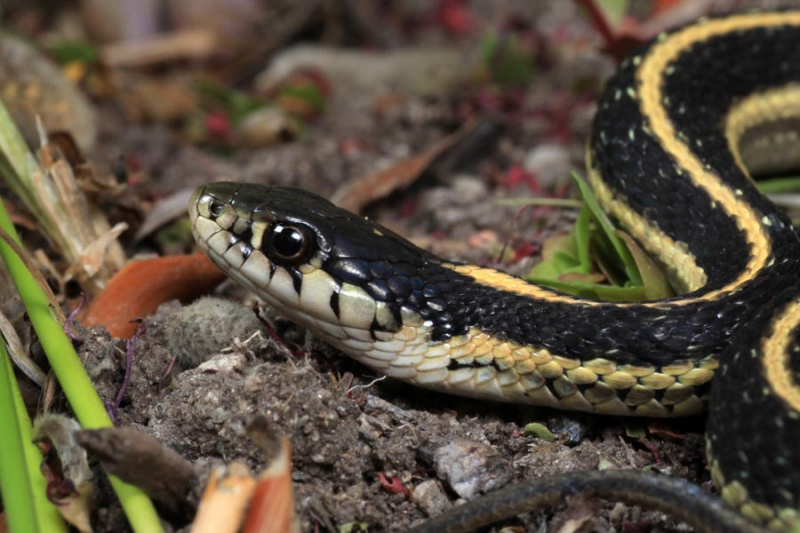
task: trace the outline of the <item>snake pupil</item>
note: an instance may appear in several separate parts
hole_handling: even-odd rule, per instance
[[[217,201],[212,200],[209,204],[209,212],[215,217],[221,216],[224,212],[225,204]]]
[[[268,256],[273,259],[286,263],[298,264],[304,262],[310,254],[311,250],[311,243],[312,239],[307,229],[301,227],[278,224],[273,227],[270,240],[268,240],[266,250]]]
[[[275,250],[281,255],[285,257],[290,257],[295,255],[302,249],[303,243],[303,238],[299,231],[293,228],[277,226],[276,228],[274,242]]]

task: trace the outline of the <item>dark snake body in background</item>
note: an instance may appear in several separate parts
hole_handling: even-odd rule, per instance
[[[640,503],[667,510],[703,531],[758,531],[758,523],[783,530],[800,525],[800,246],[800,240],[789,219],[756,189],[750,174],[800,168],[800,12],[742,14],[704,20],[660,36],[622,63],[600,99],[587,158],[588,177],[602,206],[662,264],[672,284],[685,294],[671,299],[638,303],[608,303],[569,296],[488,268],[445,261],[361,217],[342,211],[318,196],[296,189],[222,182],[199,188],[189,205],[196,240],[216,264],[279,311],[369,367],[400,380],[454,394],[624,416],[684,416],[708,410],[708,455],[713,478],[733,511],[716,498],[683,481],[631,471],[576,473],[522,483],[462,506],[421,526],[418,531],[465,531],[527,509],[555,503],[566,494],[584,494]]]

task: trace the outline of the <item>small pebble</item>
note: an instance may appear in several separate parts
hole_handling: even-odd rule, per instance
[[[282,109],[275,107],[267,107],[254,111],[245,117],[240,127],[240,142],[247,147],[256,147],[267,146],[279,142],[293,139],[297,133],[298,126]]]
[[[434,454],[434,465],[438,476],[447,482],[454,492],[465,499],[472,499],[482,494],[497,490],[510,482],[513,476],[510,464],[506,461],[500,458],[499,454],[492,446],[464,439],[457,439],[436,450]]]
[[[200,364],[197,368],[202,371],[207,372],[237,372],[242,373],[247,366],[247,359],[244,353],[238,352],[227,353],[219,354]]]
[[[436,516],[449,509],[452,505],[444,491],[440,482],[436,480],[425,480],[415,486],[411,493],[411,499],[418,504],[421,509],[429,516]]]
[[[540,186],[543,187],[551,187],[559,181],[569,176],[573,168],[572,163],[568,149],[565,145],[559,144],[542,144],[529,151],[524,162],[524,168],[535,175]]]

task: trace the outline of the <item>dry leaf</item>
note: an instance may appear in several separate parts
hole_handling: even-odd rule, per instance
[[[471,120],[454,133],[440,140],[423,152],[408,159],[399,162],[387,168],[345,183],[333,195],[330,201],[345,209],[357,213],[371,202],[384,197],[395,191],[406,188],[417,180],[433,165],[443,157],[450,153],[453,148],[476,132],[480,124],[480,120]]]
[[[154,312],[164,302],[176,299],[186,302],[203,295],[224,280],[226,276],[203,254],[171,256],[130,262],[112,278],[106,287],[91,303],[86,311],[81,317],[81,322],[86,328],[103,324],[112,336],[122,338],[129,338],[136,332],[137,326],[131,320],[144,317]]]
[[[62,415],[54,414],[46,414],[38,416],[33,425],[33,437],[35,441],[46,441],[52,444],[57,453],[64,479],[60,481],[51,473],[48,490],[57,502],[56,506],[63,518],[82,533],[92,533],[90,504],[92,492],[91,475],[85,450],[76,442],[75,435],[81,428],[77,421]],[[59,494],[59,490],[68,490],[68,494]]]
[[[244,519],[244,512],[255,489],[258,481],[250,473],[248,467],[242,463],[235,462],[226,467],[218,467],[212,473],[205,490],[191,529],[191,533],[237,533]]]

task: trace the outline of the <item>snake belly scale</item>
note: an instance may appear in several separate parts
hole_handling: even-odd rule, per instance
[[[603,207],[659,261],[681,296],[665,300],[623,304],[586,300],[538,286],[494,269],[447,261],[418,248],[385,228],[336,207],[323,198],[299,189],[221,182],[199,188],[189,204],[193,230],[199,245],[217,265],[284,315],[311,330],[348,355],[386,375],[424,387],[460,395],[622,416],[680,416],[709,411],[707,448],[712,475],[725,500],[739,512],[729,523],[715,514],[705,518],[708,531],[750,527],[737,524],[740,516],[782,530],[800,523],[800,327],[800,240],[789,219],[756,189],[750,174],[787,169],[800,163],[800,11],[741,14],[708,19],[661,35],[623,62],[601,96],[587,153],[587,175]],[[512,490],[491,502],[495,519],[508,501],[524,498]],[[460,531],[454,518],[436,530]],[[472,521],[458,526],[467,528],[490,522]]]

